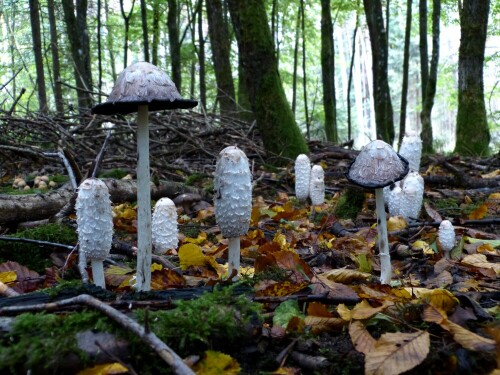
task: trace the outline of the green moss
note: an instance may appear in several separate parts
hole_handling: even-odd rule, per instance
[[[99,178],[109,178],[120,179],[126,176],[128,173],[127,171],[117,168],[106,171],[99,174]]]
[[[344,194],[340,197],[336,207],[334,211],[335,216],[339,218],[346,219],[350,219],[355,220],[358,214],[361,210],[365,199],[364,192],[360,190],[356,189],[347,189]]]
[[[259,313],[260,305],[251,301],[244,294],[236,295],[234,291],[235,285],[204,294],[198,298],[193,300],[177,302],[177,306],[174,310],[150,312],[148,319],[150,327],[160,338],[177,350],[181,355],[190,354],[194,351],[203,350],[207,348],[229,348],[233,345],[238,344],[246,335],[244,327],[254,320],[260,321]],[[138,319],[142,324],[145,319],[144,311],[138,313]]]
[[[0,262],[15,261],[37,272],[43,272],[45,268],[50,266],[51,262],[49,256],[54,249],[50,247],[43,247],[35,244],[7,241],[0,240]],[[76,232],[73,228],[55,223],[45,225],[34,228],[25,229],[14,234],[13,237],[53,242],[63,244],[74,245],[77,241],[77,236]]]

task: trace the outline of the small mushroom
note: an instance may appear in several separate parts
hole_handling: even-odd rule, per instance
[[[388,207],[390,217],[401,215],[401,206],[402,190],[399,181],[388,187],[384,187],[384,198],[387,194]]]
[[[295,193],[298,200],[302,201],[306,200],[309,196],[309,190],[311,170],[310,160],[308,156],[304,154],[297,155],[295,162]]]
[[[201,201],[202,198],[201,195],[193,193],[185,193],[175,197],[173,201],[176,206],[180,206],[183,210],[186,215],[190,215],[193,211],[193,205]]]
[[[85,258],[91,260],[92,271],[94,283],[100,287],[105,288],[105,284],[103,262],[109,254],[112,245],[113,225],[112,208],[108,188],[104,182],[96,178],[90,178],[83,181],[79,187],[75,206],[77,219],[79,244],[80,252],[84,254]]]
[[[418,172],[410,172],[404,179],[402,182],[402,191],[400,203],[400,214],[404,217],[407,222],[410,220],[419,218],[423,200],[424,188],[424,181]]]
[[[149,291],[151,282],[151,271],[150,273],[152,249],[151,212],[149,150],[149,140],[148,117],[149,112],[169,109],[192,108],[197,105],[197,101],[183,99],[177,90],[176,86],[166,73],[150,63],[144,62],[138,62],[128,67],[121,72],[107,101],[92,108],[93,113],[105,115],[138,113],[137,126],[137,147],[138,151],[137,180],[138,224],[137,282],[136,289],[140,291]]]
[[[408,172],[408,161],[395,152],[393,148],[388,144],[380,140],[375,140],[364,146],[356,158],[349,167],[346,176],[349,181],[364,188],[375,189],[378,238],[378,244],[380,256],[381,274],[381,284],[389,284],[391,279],[391,266],[388,242],[386,217],[383,194],[383,187],[388,186],[404,178]]]
[[[152,242],[155,254],[165,254],[168,250],[177,248],[178,242],[178,233],[177,212],[175,204],[171,199],[164,197],[157,201],[153,212],[152,221]]]
[[[311,170],[310,179],[310,183],[309,192],[312,205],[319,205],[324,203],[325,193],[324,172],[323,168],[319,165],[314,165]]]
[[[448,220],[443,220],[440,224],[438,232],[438,236],[441,247],[445,254],[445,258],[449,260],[451,250],[455,247],[455,230],[453,224]]]
[[[234,270],[239,275],[240,261],[240,236],[246,233],[249,228],[252,206],[252,193],[251,174],[248,160],[244,152],[236,146],[229,146],[220,152],[216,165],[214,184],[215,195],[214,199],[215,213],[216,220],[224,237],[228,238],[228,272],[231,276]]]
[[[410,171],[419,171],[422,153],[422,142],[420,137],[417,132],[408,131],[403,138],[399,153],[402,156],[409,162],[409,167]]]

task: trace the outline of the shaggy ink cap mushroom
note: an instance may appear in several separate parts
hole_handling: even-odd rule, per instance
[[[168,75],[152,64],[145,62],[138,62],[128,67],[121,72],[107,101],[92,108],[93,113],[109,115],[116,114],[126,114],[137,112],[137,196],[138,217],[137,242],[138,246],[137,257],[137,272],[135,288],[139,291],[149,291],[151,283],[152,238],[151,221],[150,171],[149,160],[149,137],[148,120],[149,112],[168,109],[184,109],[191,108],[197,105],[197,101],[182,99],[175,85]]]
[[[380,140],[375,140],[363,147],[359,154],[349,167],[346,176],[349,181],[359,186],[372,189],[382,188],[402,179],[407,175],[409,170],[408,161],[400,155],[388,144]]]
[[[167,74],[154,65],[147,62],[137,62],[123,70],[120,74],[111,93],[106,102],[97,105],[92,108],[93,113],[102,115],[127,114],[137,112],[140,105],[148,105],[149,112],[154,111],[177,109],[188,109],[197,106],[198,102],[194,100],[187,99],[183,99],[177,89],[174,83]]]

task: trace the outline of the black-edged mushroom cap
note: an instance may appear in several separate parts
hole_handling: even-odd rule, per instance
[[[186,109],[195,107],[198,103],[197,101],[182,98],[177,89],[174,83],[167,74],[154,65],[146,62],[139,62],[129,66],[121,72],[110,95],[105,103],[98,104],[92,108],[92,112],[96,114],[108,115],[117,114],[126,114],[137,112],[139,105],[148,105],[148,111],[156,111],[170,109]]]
[[[388,144],[380,140],[375,140],[364,146],[354,161],[350,165],[346,174],[347,179],[351,182],[362,187],[375,189],[382,188],[402,179],[407,175],[409,170],[408,161],[400,155]]]

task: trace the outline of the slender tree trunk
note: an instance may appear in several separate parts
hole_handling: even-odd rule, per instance
[[[461,38],[459,51],[458,82],[458,104],[456,136],[457,136],[455,152],[464,155],[487,155],[489,151],[490,134],[487,121],[484,97],[483,71],[489,9],[490,5],[490,0],[464,0],[459,10],[460,14]]]
[[[38,0],[29,0],[30,16],[31,27],[33,42],[33,48],[35,60],[37,89],[38,94],[39,110],[42,113],[47,113],[48,109],[47,100],[43,62],[42,45],[40,31],[40,25],[39,4]]]
[[[132,3],[131,8],[127,16],[124,7],[124,1],[120,0],[120,7],[122,16],[124,20],[125,27],[124,38],[124,45],[123,49],[124,55],[124,70],[128,65],[128,49],[129,37],[130,21],[133,14],[133,12],[135,4],[135,0],[132,0]]]
[[[87,20],[87,0],[81,0],[77,2],[76,15],[74,5],[72,0],[62,0],[62,2],[67,34],[70,42],[71,54],[73,61],[79,109],[81,111],[86,108],[89,108],[92,104],[92,98],[89,92],[92,88],[92,77],[90,67],[90,49],[88,39]]]
[[[369,32],[372,52],[373,89],[377,137],[392,145],[395,136],[394,131],[393,109],[392,106],[388,81],[388,51],[387,38],[383,18],[381,0],[363,0]]]
[[[296,110],[297,87],[297,81],[298,59],[299,42],[300,36],[300,28],[301,12],[298,12],[297,17],[296,31],[295,40],[294,52],[293,67],[292,90],[292,111],[295,116]]]
[[[235,91],[230,60],[230,42],[226,25],[224,22],[222,4],[220,0],[207,0],[206,5],[207,10],[208,28],[211,45],[212,55],[217,86],[217,100],[219,101],[221,114],[231,114],[236,112]]]
[[[306,129],[307,139],[310,139],[310,124],[308,104],[307,91],[307,83],[306,60],[306,43],[305,38],[306,40],[305,31],[305,9],[304,0],[300,0],[301,23],[302,45],[302,60],[303,80],[302,85],[303,83],[303,90],[304,106]]]
[[[348,83],[347,92],[347,99],[348,121],[348,135],[347,139],[349,142],[352,138],[352,130],[351,107],[351,90],[353,74],[353,70],[355,58],[356,48],[356,39],[357,33],[359,26],[359,16],[357,11],[356,14],[356,23],[352,39],[352,53],[350,63]]]
[[[427,0],[419,0],[419,45],[420,57],[421,79],[421,89],[422,105],[425,100],[427,82],[428,82],[429,69],[428,66],[428,54],[427,31]]]
[[[335,77],[334,50],[333,27],[331,12],[331,0],[321,0],[322,9],[321,26],[321,62],[322,70],[323,92],[323,103],[325,115],[325,132],[327,140],[331,142],[338,143],[338,137],[336,119]]]
[[[160,0],[154,0],[153,5],[153,23],[152,27],[153,29],[152,52],[152,65],[158,65],[158,52],[160,32],[159,22],[160,20],[160,8],[159,4]]]
[[[431,115],[436,91],[438,63],[439,59],[439,43],[440,31],[439,27],[441,7],[441,0],[433,0],[433,8],[432,25],[433,29],[432,34],[432,54],[429,74],[426,86],[425,98],[423,104],[421,114],[420,114],[422,126],[421,139],[422,137],[422,151],[425,153],[433,153],[433,137]]]
[[[62,114],[64,110],[62,90],[60,65],[59,54],[58,39],[56,23],[54,4],[54,0],[48,0],[47,3],[49,24],[50,28],[51,51],[52,61],[52,69],[54,80],[54,97],[56,108],[57,114]]]
[[[146,62],[150,62],[149,51],[149,37],[148,32],[147,13],[146,0],[140,0],[141,14],[142,25],[143,35],[143,43],[144,55],[144,59]]]
[[[285,158],[296,158],[299,154],[309,152],[306,143],[295,120],[284,91],[277,68],[277,63],[271,34],[268,23],[265,7],[264,0],[228,0],[229,7],[234,29],[237,37],[239,51],[245,72],[246,84],[253,111],[266,149],[271,157],[277,157],[269,161],[277,163],[283,162]]]
[[[101,26],[102,28],[101,19],[101,10],[102,2],[101,0],[97,0],[97,42],[98,64],[98,92],[101,93],[102,91],[102,75],[103,71],[102,66],[102,39]],[[101,97],[99,94],[98,98],[98,102],[101,103]]]
[[[178,14],[177,7],[177,0],[168,0],[167,24],[170,49],[170,54],[172,70],[172,79],[176,86],[180,93],[182,88],[181,61],[181,48],[179,36]]]
[[[109,60],[111,67],[112,77],[114,83],[117,78],[116,66],[116,62],[114,50],[114,38],[113,33],[110,26],[109,5],[108,0],[104,0],[105,4],[104,8],[106,17],[107,37],[106,42],[107,40],[107,47],[109,55]]]
[[[407,104],[408,86],[409,68],[410,46],[411,29],[412,11],[412,0],[407,0],[407,11],[406,16],[405,37],[404,45],[403,68],[403,77],[402,84],[401,103],[400,116],[399,133],[398,148],[400,147],[403,138],[405,134],[406,124],[406,114]]]
[[[205,61],[205,39],[203,31],[203,0],[199,0],[198,5],[198,25],[199,47],[199,75],[200,101],[203,107],[206,108],[206,84]]]

